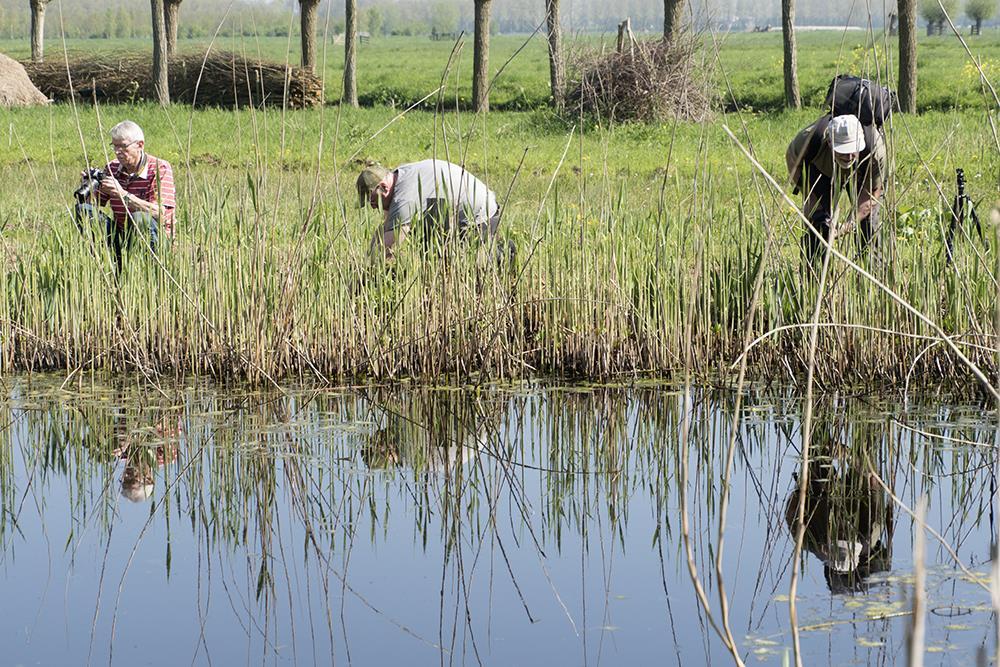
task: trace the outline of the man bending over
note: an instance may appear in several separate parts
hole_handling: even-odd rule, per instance
[[[447,234],[455,230],[462,239],[472,233],[484,240],[494,240],[500,220],[500,213],[495,194],[480,180],[459,166],[443,160],[429,159],[401,165],[390,171],[378,165],[364,169],[357,179],[357,190],[361,208],[368,206],[383,212],[384,219],[380,229],[373,237],[370,247],[371,255],[381,254],[387,260],[392,259],[397,246],[410,231],[414,220],[422,221],[426,226],[441,225]],[[457,225],[457,230],[448,229],[453,220]]]

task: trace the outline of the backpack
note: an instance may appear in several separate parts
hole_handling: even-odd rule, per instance
[[[826,96],[825,105],[832,110],[832,116],[851,114],[856,116],[863,126],[875,125],[881,127],[897,104],[896,94],[889,89],[871,80],[845,74],[836,76],[831,82]]]

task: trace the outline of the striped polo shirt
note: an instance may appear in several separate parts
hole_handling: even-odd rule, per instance
[[[151,202],[159,202],[163,209],[159,219],[158,227],[161,234],[172,235],[175,204],[175,192],[171,165],[166,161],[145,153],[137,174],[128,174],[118,159],[112,161],[106,166],[105,171],[112,174],[121,186],[130,194],[136,198]],[[109,197],[99,194],[99,204],[110,204],[115,222],[119,228],[124,229],[129,212],[120,197]]]

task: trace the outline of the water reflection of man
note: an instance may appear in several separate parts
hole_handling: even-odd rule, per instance
[[[142,502],[150,498],[154,489],[156,471],[176,459],[176,448],[170,445],[152,447],[143,445],[131,445],[117,454],[125,463],[121,483],[121,495],[131,501],[137,503]]]
[[[146,501],[151,497],[154,489],[156,471],[177,459],[177,448],[173,441],[179,435],[180,429],[179,425],[169,423],[164,418],[156,427],[157,436],[168,441],[155,445],[127,443],[115,449],[114,454],[125,463],[121,483],[121,495],[130,501],[137,503]]]
[[[482,434],[440,406],[426,405],[422,411],[420,422],[392,413],[387,416],[385,423],[368,438],[361,450],[362,460],[369,469],[388,469],[405,465],[418,472],[446,473],[464,465],[479,448]]]
[[[840,446],[836,454],[827,446],[813,463],[805,490],[805,530],[803,547],[818,557],[824,563],[824,575],[831,593],[846,593],[866,591],[870,574],[886,571],[891,567],[892,506],[873,473],[861,471],[850,463],[847,449]],[[797,535],[800,492],[797,473],[796,486],[787,500],[785,519],[793,538]]]

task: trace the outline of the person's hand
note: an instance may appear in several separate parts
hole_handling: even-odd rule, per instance
[[[100,192],[107,197],[124,197],[125,191],[117,180],[111,176],[107,176],[100,182]]]

